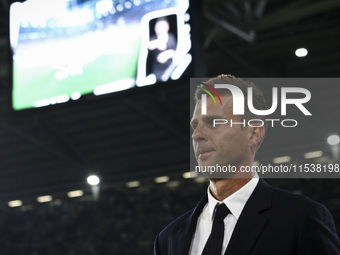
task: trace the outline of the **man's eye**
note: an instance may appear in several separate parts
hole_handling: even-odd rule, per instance
[[[211,126],[213,126],[214,120],[212,119],[208,121],[208,125]]]

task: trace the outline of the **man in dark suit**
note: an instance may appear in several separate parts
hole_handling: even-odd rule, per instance
[[[289,193],[271,187],[254,172],[244,172],[238,171],[222,176],[207,175],[210,181],[207,193],[200,201],[196,207],[181,216],[170,224],[156,236],[154,250],[156,255],[224,255],[244,255],[248,254],[259,255],[333,255],[340,254],[339,239],[336,232],[333,219],[329,211],[322,205],[303,196]],[[221,105],[216,106],[212,98],[205,99],[205,105],[201,103],[202,94],[206,87],[210,88],[217,84],[233,84],[242,90],[245,96],[248,86],[253,88],[253,101],[255,109],[266,109],[264,98],[261,92],[252,84],[229,75],[221,75],[211,79],[199,87],[196,92],[196,105],[191,122],[193,130],[192,139],[196,158],[200,167],[214,166],[233,166],[238,170],[243,166],[253,166],[255,154],[264,137],[266,128],[264,122],[254,123],[250,126],[234,125],[213,125],[213,119],[225,119],[240,123],[240,116],[233,115],[233,97],[227,89],[217,90],[221,100]],[[254,119],[264,119],[264,117],[255,115],[246,108],[244,116],[245,120]]]

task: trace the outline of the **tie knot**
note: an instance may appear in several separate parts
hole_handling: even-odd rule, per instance
[[[230,211],[227,206],[223,203],[218,205],[215,207],[215,215],[214,219],[218,219],[223,221],[226,216],[230,213]]]

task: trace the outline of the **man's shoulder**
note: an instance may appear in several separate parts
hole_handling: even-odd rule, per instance
[[[161,231],[159,235],[160,237],[164,236],[173,235],[179,228],[193,226],[191,225],[196,223],[198,217],[206,204],[207,204],[208,200],[207,194],[204,194],[196,206],[190,210],[186,212],[174,220],[169,224]]]
[[[329,210],[325,206],[318,202],[308,197],[297,192],[292,192],[284,190],[274,187],[266,182],[265,180],[261,179],[258,184],[252,195],[247,203],[248,204],[248,211],[251,208],[257,208],[254,210],[259,210],[273,217],[277,216],[278,217],[285,215],[286,218],[298,220],[309,214],[316,215],[325,215],[329,216],[330,214]]]
[[[180,216],[178,217],[165,227],[159,234],[159,236],[168,236],[169,234],[173,234],[179,227],[179,226],[187,220],[193,212],[195,208],[192,208],[192,209],[184,213]]]
[[[160,254],[168,254],[168,250],[173,246],[173,238],[180,233],[180,229],[186,233],[181,237],[183,238],[179,238],[180,242],[187,243],[189,239],[190,234],[188,234],[188,230],[191,229],[190,226],[193,226],[193,216],[195,213],[195,209],[197,209],[197,205],[196,207],[186,212],[177,218],[165,227],[156,237],[154,245],[154,250],[155,254],[159,255]]]
[[[301,250],[301,254],[306,254],[313,250],[314,254],[340,254],[339,239],[336,230],[333,218],[329,210],[322,204],[304,195],[273,188],[272,209],[267,211],[278,224],[286,229],[292,229],[296,230],[299,249]],[[291,233],[290,236],[294,236]]]
[[[273,193],[272,202],[273,206],[277,206],[282,207],[282,210],[294,210],[295,214],[299,211],[302,213],[310,211],[321,211],[328,212],[329,214],[329,210],[322,204],[304,195],[297,192],[292,192],[273,187]]]

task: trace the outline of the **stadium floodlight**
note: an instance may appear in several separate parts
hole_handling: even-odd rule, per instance
[[[308,53],[307,49],[305,48],[298,48],[300,49],[296,49],[295,54],[297,57],[305,57]]]
[[[165,185],[170,188],[175,188],[179,186],[180,184],[181,183],[177,180],[169,182]]]
[[[307,159],[317,158],[323,156],[323,151],[319,150],[319,151],[308,152],[304,154],[304,158]]]
[[[126,183],[126,187],[131,188],[135,187],[139,187],[141,185],[140,181],[131,181]]]
[[[52,201],[52,196],[48,195],[44,195],[46,196],[41,196],[37,198],[37,200],[39,203],[43,203]]]
[[[88,176],[87,180],[88,184],[93,186],[94,185],[98,185],[100,182],[100,180],[98,176],[94,175],[89,175],[91,176]]]
[[[157,183],[164,183],[169,181],[169,176],[160,176],[162,177],[158,177],[153,180]]]
[[[208,182],[208,179],[206,177],[200,176],[202,177],[198,177],[193,180],[197,183],[204,183]]]
[[[85,193],[81,190],[73,190],[75,191],[71,191],[67,193],[67,195],[69,198],[73,198],[83,196],[84,194]]]
[[[184,179],[195,178],[198,176],[198,172],[193,172],[195,171],[189,172],[191,171],[187,172],[186,172],[182,174],[182,176]]]
[[[14,201],[9,201],[8,204],[9,207],[19,207],[23,205],[21,204],[23,204],[21,200],[12,200]]]
[[[273,159],[273,163],[276,164],[286,163],[290,161],[291,161],[291,157],[289,156],[284,156],[280,157],[277,157]]]
[[[337,135],[330,135],[327,139],[328,144],[331,145],[336,145],[340,143],[340,137]]]

